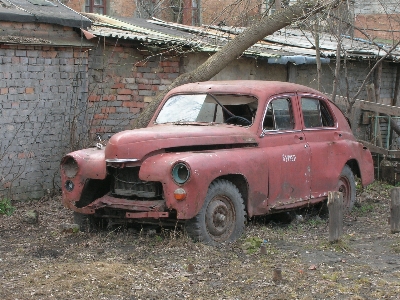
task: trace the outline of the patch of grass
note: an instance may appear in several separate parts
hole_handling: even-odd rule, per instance
[[[15,208],[12,204],[10,199],[5,198],[0,200],[0,214],[6,215],[8,216],[12,215],[15,210]]]
[[[364,215],[369,213],[375,210],[375,208],[373,204],[369,203],[363,203],[362,205],[358,207],[354,207],[353,210],[354,213],[360,215]]]
[[[355,281],[358,283],[364,285],[368,284],[369,285],[371,284],[371,280],[370,279],[365,277],[360,277],[362,278],[359,278]]]
[[[348,243],[349,236],[342,236],[342,237],[339,241],[332,243],[328,241],[323,241],[320,245],[320,247],[324,249],[329,249],[338,252],[349,252],[351,249],[349,244]]]
[[[154,238],[157,243],[159,243],[163,241],[163,238],[159,235],[155,235],[155,237]]]
[[[259,251],[260,248],[262,243],[263,243],[263,239],[262,239],[258,237],[248,237],[245,241],[242,246],[242,249],[246,251],[247,253],[252,254],[258,251]]]
[[[371,184],[369,185],[365,188],[365,191],[370,191],[383,190],[387,190],[393,188],[393,186],[384,182],[383,182],[376,180]]]
[[[373,183],[367,186],[364,190],[365,191],[372,194],[377,193],[384,197],[390,197],[390,193],[391,189],[395,186],[379,181],[374,181]]]
[[[323,279],[328,280],[335,282],[337,282],[339,278],[339,273],[337,272],[332,272],[334,273],[327,274],[323,274]]]
[[[314,217],[309,219],[305,222],[310,226],[313,227],[319,227],[321,225],[326,224],[326,220],[324,220],[319,217]]]
[[[400,243],[396,243],[391,246],[392,250],[396,253],[400,253]]]

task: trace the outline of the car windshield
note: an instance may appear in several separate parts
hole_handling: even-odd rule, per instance
[[[170,123],[188,123],[192,122],[201,123],[226,123],[244,126],[250,126],[253,122],[258,102],[254,96],[246,95],[218,94],[182,94],[171,96],[164,105],[155,121],[157,124]]]

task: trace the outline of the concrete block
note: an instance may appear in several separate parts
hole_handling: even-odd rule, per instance
[[[148,90],[139,90],[139,95],[142,96],[154,96],[155,94],[155,92]]]
[[[16,50],[15,53],[15,57],[25,57],[26,55],[26,51],[24,50]]]
[[[31,72],[42,72],[44,69],[44,67],[42,66],[29,65],[28,67],[28,71]]]

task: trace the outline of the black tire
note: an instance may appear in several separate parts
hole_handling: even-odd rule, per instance
[[[338,191],[343,193],[343,198],[344,212],[348,213],[352,211],[355,202],[356,192],[355,178],[353,173],[351,169],[348,165],[345,165],[340,175],[338,182],[337,189]]]
[[[92,215],[88,215],[79,213],[77,212],[73,212],[73,215],[75,224],[79,225],[79,228],[81,232],[95,232],[105,227],[104,223],[106,221],[100,218],[97,218]]]
[[[236,186],[229,181],[220,179],[213,182],[209,187],[205,200],[201,209],[195,217],[186,221],[185,226],[186,232],[193,240],[203,242],[207,244],[214,245],[226,242],[232,242],[236,240],[243,234],[245,225],[246,217],[245,207],[242,196]]]

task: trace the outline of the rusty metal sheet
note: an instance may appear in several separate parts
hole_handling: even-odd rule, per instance
[[[92,209],[98,210],[97,209],[106,207],[111,208],[115,208],[128,210],[135,211],[154,211],[158,212],[160,211],[164,211],[166,207],[164,200],[143,201],[135,200],[131,200],[113,197],[108,195],[106,195],[100,198],[99,198],[86,207]]]

